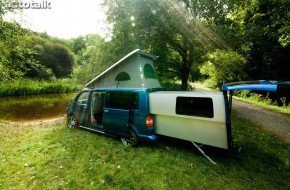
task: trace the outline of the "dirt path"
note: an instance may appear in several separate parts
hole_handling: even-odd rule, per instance
[[[233,110],[242,118],[244,118],[253,122],[265,129],[271,132],[283,140],[290,145],[290,116],[285,114],[281,114],[273,111],[271,111],[255,106],[235,100],[233,100]]]
[[[0,127],[3,126],[11,126],[18,127],[22,126],[20,127],[31,126],[51,126],[64,122],[66,117],[62,116],[62,117],[48,119],[36,120],[30,121],[16,122],[4,123],[0,123]]]

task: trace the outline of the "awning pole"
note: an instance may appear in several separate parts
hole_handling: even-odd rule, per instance
[[[210,157],[205,154],[205,153],[200,147],[204,145],[202,145],[198,146],[195,142],[192,141],[192,144],[202,153],[204,157],[208,159],[211,163],[215,165],[216,164]]]

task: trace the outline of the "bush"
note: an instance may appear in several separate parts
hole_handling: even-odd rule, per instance
[[[53,94],[71,92],[77,91],[82,88],[80,85],[76,85],[76,82],[72,79],[57,79],[49,81],[40,81],[29,79],[22,79],[24,80],[19,80],[11,82],[1,82],[0,85],[0,97],[7,96],[21,96],[26,95],[47,94]]]
[[[208,56],[206,63],[201,67],[201,74],[209,76],[209,78],[206,82],[209,86],[211,88],[221,88],[224,81],[225,82],[230,82],[239,81],[244,78],[245,78],[246,75],[243,70],[244,66],[246,62],[245,58],[236,52],[232,51],[221,50],[217,50],[213,53],[210,53],[206,56]]]

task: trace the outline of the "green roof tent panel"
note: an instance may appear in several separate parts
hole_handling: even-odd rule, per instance
[[[121,59],[106,70],[98,76],[85,85],[87,86],[85,87],[104,88],[162,88],[155,74],[154,65],[153,61],[157,59],[157,56],[150,54],[140,50],[141,49],[136,49]]]

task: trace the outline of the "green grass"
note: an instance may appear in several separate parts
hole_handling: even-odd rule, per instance
[[[59,79],[48,81],[40,81],[29,79],[22,79],[24,80],[20,80],[11,82],[4,82],[0,83],[0,97],[7,96],[21,96],[28,95],[47,94],[54,94],[71,92],[78,91],[81,87],[75,83],[72,79]]]
[[[123,146],[119,139],[79,129],[68,130],[63,123],[53,126],[0,126],[0,142],[1,146],[0,153],[0,189],[105,189],[236,189],[289,189],[290,170],[287,165],[288,157],[287,145],[282,143],[274,137],[253,124],[233,116],[233,135],[237,146],[242,146],[242,152],[227,153],[222,150],[205,146],[204,149],[213,160],[217,162],[217,165],[213,165],[207,160],[188,142],[163,137],[156,143],[143,143],[134,149]]]

